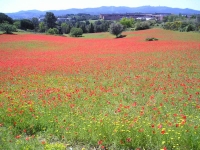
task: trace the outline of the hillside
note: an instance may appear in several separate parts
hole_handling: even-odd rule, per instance
[[[110,14],[111,13],[133,13],[137,12],[148,13],[165,13],[180,14],[178,13],[187,14],[200,14],[200,10],[195,10],[187,8],[186,9],[174,8],[162,6],[150,6],[132,7],[127,7],[121,6],[123,7],[106,6],[102,6],[102,7],[95,8],[91,8],[77,9],[75,8],[63,10],[48,10],[54,13],[56,15],[75,14],[81,13],[85,13],[94,15],[98,15],[102,13]],[[46,11],[33,10],[30,10],[26,11],[21,11],[13,13],[7,13],[7,15],[15,19],[23,18],[27,18],[38,17],[45,14]]]

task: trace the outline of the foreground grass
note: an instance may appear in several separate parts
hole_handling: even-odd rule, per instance
[[[155,35],[153,29],[152,36],[159,37],[159,42],[150,43],[142,42],[143,37],[149,36],[150,31],[133,32],[129,32],[130,35],[136,34],[133,38],[117,39],[107,39],[93,40],[68,38],[60,37],[52,37],[52,41],[55,38],[55,42],[46,41],[47,36],[39,41],[31,40],[24,42],[24,36],[21,41],[10,36],[11,40],[1,42],[0,50],[1,54],[0,59],[2,63],[0,78],[0,117],[0,149],[71,149],[89,149],[93,148],[102,149],[153,149],[157,150],[164,149],[200,149],[200,131],[199,126],[200,122],[200,118],[198,114],[200,109],[200,65],[199,61],[200,49],[198,40],[195,34],[188,34],[191,38],[185,44],[185,38],[180,39],[182,33],[170,32],[165,39],[161,38],[163,34],[168,32],[161,30]],[[166,41],[172,38],[174,41]]]

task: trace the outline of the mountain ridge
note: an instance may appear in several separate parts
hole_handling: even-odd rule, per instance
[[[185,14],[200,14],[200,10],[196,10],[188,8],[183,9],[181,8],[175,8],[164,6],[145,6],[135,7],[117,6],[119,7],[113,6],[100,6],[102,7],[90,8],[80,8],[82,9],[77,8],[73,8],[62,10],[50,10],[46,11],[34,10],[22,10],[18,12],[10,13],[4,13],[11,17],[15,19],[25,18],[40,17],[41,15],[45,15],[46,12],[52,12],[57,16],[65,15],[68,14],[72,14],[85,13],[93,15],[105,14],[122,13],[134,13],[138,12],[143,13],[165,13],[180,14],[178,13]]]

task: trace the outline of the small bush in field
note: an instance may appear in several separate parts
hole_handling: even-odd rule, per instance
[[[122,25],[119,23],[112,23],[110,26],[110,33],[114,35],[118,38],[121,34],[123,30],[123,25]]]
[[[56,28],[51,28],[47,30],[47,34],[54,35],[55,34],[59,34],[59,30]]]
[[[146,38],[146,41],[158,41],[158,39],[153,37],[151,38]]]
[[[83,30],[80,28],[75,28],[75,27],[71,29],[70,32],[70,36],[73,37],[81,37],[83,33]]]

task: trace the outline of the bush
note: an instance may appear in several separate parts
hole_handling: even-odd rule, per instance
[[[73,27],[70,31],[70,36],[73,37],[81,37],[83,33],[83,30],[81,28],[77,28]]]
[[[158,41],[158,39],[153,37],[149,38],[146,38],[146,41]]]
[[[40,22],[39,25],[39,32],[45,32],[45,26],[44,22]]]
[[[132,18],[122,18],[120,21],[120,23],[125,27],[123,28],[128,28],[132,27],[134,23],[134,19]]]
[[[54,35],[55,33],[53,29],[51,28],[50,27],[47,31],[47,34]]]
[[[150,26],[149,22],[145,21],[146,22],[140,22],[136,23],[135,28],[135,30],[143,30],[151,28],[150,27]]]
[[[67,34],[70,32],[70,26],[68,24],[64,23],[61,24],[61,29],[62,33]]]
[[[163,26],[164,29],[177,31],[184,32],[188,32],[198,30],[195,24],[196,23],[194,23],[190,21],[191,22],[185,21],[177,21],[173,22],[166,22]]]
[[[51,28],[47,30],[47,34],[48,34],[52,35],[59,34],[59,30],[56,28]]]
[[[185,30],[187,32],[194,31],[195,30],[194,26],[190,25],[188,25]]]
[[[59,30],[57,28],[53,28],[54,34],[59,34]]]
[[[3,22],[5,23],[1,23],[0,26],[0,30],[5,32],[7,34],[11,34],[12,32],[16,32],[17,30],[15,26],[10,24],[7,23],[9,22]]]
[[[112,23],[110,26],[110,33],[116,36],[116,37],[120,36],[123,30],[123,25],[122,25],[119,23]]]

